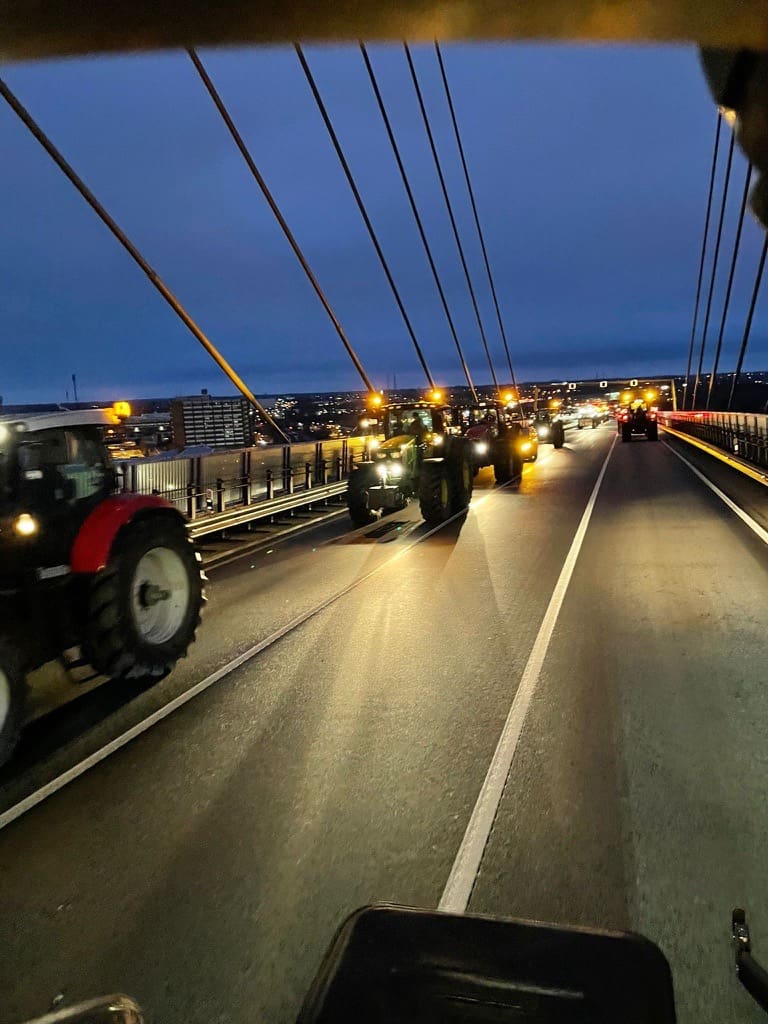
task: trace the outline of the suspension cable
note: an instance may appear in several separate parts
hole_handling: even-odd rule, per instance
[[[722,123],[722,118],[718,110],[716,114],[717,122],[710,174],[704,231],[701,250],[694,310],[685,380],[686,386],[683,396],[683,410],[685,408],[689,393],[691,393],[691,370],[703,277],[709,229],[710,225],[712,203]]]
[[[724,302],[718,335],[712,370],[707,393],[705,408],[709,409],[720,357],[734,278],[736,265],[738,257],[746,206],[748,197],[752,170],[752,165],[748,162],[746,172],[739,212],[738,221]]]
[[[366,388],[370,392],[374,391],[374,387],[363,367],[342,326],[326,297],[260,172],[212,81],[195,50],[188,47],[187,52],[204,85],[257,184],[321,302]]]
[[[492,274],[486,246],[464,150],[450,89],[439,43],[435,40],[435,47],[455,137],[460,157],[481,249],[500,332],[513,387],[517,393],[517,384],[506,334],[504,327],[494,281]]]
[[[20,102],[4,81],[0,77],[0,94],[26,127],[118,241],[143,271],[151,283],[248,402],[257,410],[260,416],[283,442],[290,443],[288,438],[241,378],[184,308],[176,297],[149,264],[145,258],[111,216]]]
[[[703,332],[699,355],[698,366],[693,391],[691,409],[694,411],[698,389],[701,379],[712,301],[716,280],[722,231],[727,200],[735,141],[735,131],[732,131],[729,146],[718,223],[713,259],[712,271],[708,293]]]
[[[447,301],[414,197],[378,84],[377,80],[364,43],[360,41],[359,46],[394,155],[429,264],[442,304],[453,340],[461,363],[462,368],[474,401],[479,401],[448,305]]]
[[[437,149],[409,46],[405,41],[403,45],[410,73],[439,181],[466,281],[482,342],[488,363],[494,387],[499,394],[500,390],[481,316],[459,233]]]
[[[435,383],[395,282],[362,198],[325,105],[300,44],[296,43],[294,47],[312,93],[364,222],[417,355],[425,374],[430,388],[435,389]]]
[[[749,339],[753,318],[762,278],[768,250],[768,231],[765,235],[757,270],[747,318],[738,358],[736,369],[732,381],[727,410],[731,410],[736,386],[740,376]]]

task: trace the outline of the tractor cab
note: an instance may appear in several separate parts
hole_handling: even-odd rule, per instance
[[[64,412],[0,419],[0,572],[4,578],[26,568],[44,570],[67,564],[72,546],[81,526],[98,505],[114,491],[116,476],[103,443],[102,434],[104,427],[113,421],[106,410],[91,410],[84,412]]]

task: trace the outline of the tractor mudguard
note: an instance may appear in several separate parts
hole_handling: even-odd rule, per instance
[[[169,513],[183,520],[181,515],[169,501],[157,495],[123,494],[109,497],[102,501],[87,518],[77,534],[71,551],[70,565],[73,573],[97,573],[106,566],[114,540],[121,528],[146,511],[161,511]]]

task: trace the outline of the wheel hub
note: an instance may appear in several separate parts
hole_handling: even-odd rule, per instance
[[[191,597],[190,580],[184,563],[179,553],[171,547],[157,547],[149,550],[139,560],[135,569],[131,591],[131,608],[138,633],[143,641],[150,644],[163,644],[172,639],[183,625],[188,610]]]

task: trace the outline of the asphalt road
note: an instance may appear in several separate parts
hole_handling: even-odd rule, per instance
[[[0,988],[3,1020],[16,1021],[46,1010],[61,993],[66,1000],[119,989],[141,1001],[153,1023],[291,1022],[322,951],[343,914],[372,899],[435,907],[439,901],[582,515],[616,433],[607,427],[571,434],[562,452],[547,447],[517,485],[493,490],[482,480],[467,517],[428,537],[410,509],[388,530],[350,531],[339,522],[212,573],[209,613],[192,657],[163,684],[146,695],[92,693],[31,728],[25,749],[0,780],[0,812],[256,644],[269,645],[164,720],[0,832]],[[766,547],[665,445],[640,442],[614,447],[536,685],[470,901],[470,910],[639,930],[661,944],[675,972],[681,1022],[763,1020],[731,977],[729,910],[743,902],[768,959],[768,896],[764,868],[768,839],[768,721],[764,685]]]

